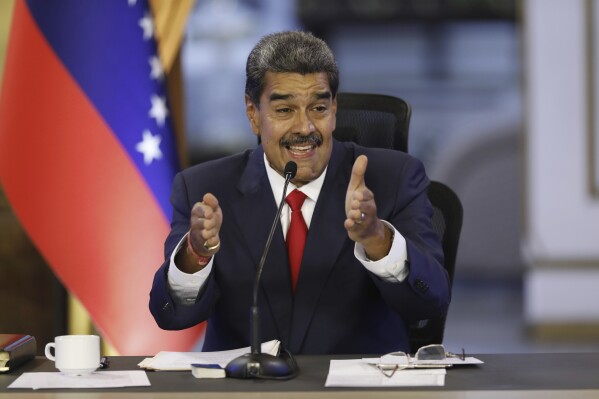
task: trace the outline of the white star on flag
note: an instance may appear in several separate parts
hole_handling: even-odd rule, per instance
[[[133,6],[136,5],[137,0],[128,0],[128,4],[129,6]]]
[[[141,142],[137,143],[135,148],[139,152],[143,154],[144,158],[144,165],[150,165],[153,160],[158,160],[162,158],[162,153],[160,149],[161,138],[160,135],[153,136],[151,132],[147,129],[143,131],[143,138]]]
[[[152,105],[148,115],[152,118],[155,118],[158,125],[162,127],[164,124],[165,120],[169,113],[166,104],[165,98],[155,95],[151,95],[151,101]]]
[[[151,67],[151,70],[150,77],[157,80],[161,80],[163,78],[164,74],[164,73],[160,59],[157,56],[153,56],[149,58],[149,63]]]
[[[140,19],[138,25],[142,28],[143,32],[143,37],[146,41],[147,40],[151,39],[154,33],[154,26],[152,18],[147,12],[144,17]]]

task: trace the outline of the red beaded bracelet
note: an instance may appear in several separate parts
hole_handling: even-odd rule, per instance
[[[198,259],[197,263],[201,266],[206,266],[210,261],[211,257],[202,256],[197,254],[193,248],[192,244],[191,243],[190,235],[188,232],[187,239],[187,253],[190,253]]]

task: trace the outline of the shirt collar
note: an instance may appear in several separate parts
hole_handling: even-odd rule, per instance
[[[295,188],[302,192],[311,200],[315,202],[317,201],[319,194],[322,188],[328,167],[328,164],[327,166],[321,175],[316,179],[298,188],[290,181],[287,193],[291,193]],[[285,180],[275,169],[273,169],[268,160],[264,152],[264,162],[268,178],[277,204],[278,204],[281,199],[283,192]]]

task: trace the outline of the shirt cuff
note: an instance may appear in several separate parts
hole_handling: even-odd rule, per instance
[[[384,280],[390,282],[403,282],[410,272],[406,265],[407,261],[407,247],[405,238],[397,231],[393,225],[388,222],[383,220],[382,222],[389,228],[394,231],[393,241],[389,252],[387,256],[377,261],[372,261],[367,258],[363,244],[355,243],[354,254],[356,259],[360,261],[367,270]]]
[[[201,270],[193,274],[189,274],[181,271],[175,264],[175,256],[182,247],[187,244],[187,234],[185,234],[171,254],[169,267],[167,276],[171,295],[176,299],[178,303],[191,305],[195,303],[198,294],[210,274],[212,268],[214,256],[212,256],[208,264]]]

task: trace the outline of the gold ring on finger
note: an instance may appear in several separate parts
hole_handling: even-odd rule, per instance
[[[209,247],[208,241],[205,241],[203,245],[206,250],[206,251],[211,252],[219,248],[220,246],[220,240],[216,245],[210,246]]]

